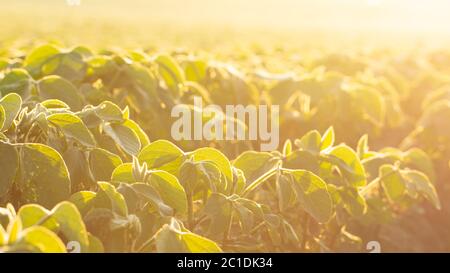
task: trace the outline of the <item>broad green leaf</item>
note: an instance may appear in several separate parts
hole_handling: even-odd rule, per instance
[[[112,173],[111,177],[111,181],[120,182],[124,182],[131,183],[136,182],[136,180],[133,175],[133,164],[131,163],[125,163],[116,167]]]
[[[109,181],[113,172],[118,166],[122,164],[122,161],[120,157],[106,150],[99,148],[95,148],[90,152],[89,157],[89,165],[92,173],[97,181]]]
[[[402,198],[406,190],[406,186],[404,180],[399,172],[394,166],[390,165],[382,165],[379,170],[379,176],[383,187],[388,197],[392,201],[396,201]]]
[[[143,183],[133,183],[131,186],[136,192],[142,196],[152,204],[162,215],[169,216],[173,215],[173,209],[166,204],[164,202],[158,192],[151,186],[147,184]]]
[[[410,167],[418,170],[425,173],[430,179],[433,184],[434,184],[436,175],[435,175],[433,163],[429,155],[422,150],[417,148],[413,148],[403,153],[403,159],[405,164]]]
[[[40,72],[42,76],[49,75],[57,75],[62,77],[72,82],[80,82],[84,78],[86,71],[87,66],[83,59],[82,55],[76,52],[72,51],[73,52],[66,52],[60,53],[49,58],[42,64]]]
[[[353,216],[358,217],[362,216],[367,210],[367,205],[365,199],[359,194],[358,190],[352,187],[347,187],[340,190],[339,193],[344,203],[344,206],[349,213],[349,214]]]
[[[286,176],[280,176],[276,183],[276,187],[279,205],[280,210],[283,211],[287,208],[293,204],[296,198],[295,193],[292,188],[291,184],[289,180]]]
[[[178,90],[178,85],[185,81],[184,73],[178,64],[171,56],[167,55],[160,55],[156,57],[155,61],[158,65],[160,75],[165,82],[168,87],[176,92],[177,94]]]
[[[278,161],[272,154],[267,152],[245,151],[233,161],[233,166],[243,171],[245,176],[247,185],[249,185],[267,172],[275,167]]]
[[[41,101],[42,106],[46,107],[48,109],[70,109],[70,108],[67,104],[60,100],[56,99],[49,99],[42,102]]]
[[[172,219],[171,225],[166,224],[157,232],[155,236],[156,246],[156,251],[160,253],[213,253],[222,252],[219,246],[214,242],[206,238],[188,231],[182,227],[180,227],[178,223],[173,223],[177,220]]]
[[[0,94],[5,95],[11,93],[15,93],[19,94],[23,99],[28,98],[31,94],[34,86],[34,82],[33,78],[29,75],[27,71],[23,69],[13,69],[8,73],[4,77],[0,82]]]
[[[184,214],[187,210],[187,200],[186,193],[184,189],[176,177],[165,171],[152,171],[149,181],[150,185],[153,186],[160,195],[164,203],[175,209],[176,213]]]
[[[222,252],[222,251],[218,245],[213,241],[199,235],[192,233],[186,233],[182,235],[182,239],[189,253],[217,253]]]
[[[123,122],[123,125],[129,128],[135,132],[138,137],[141,144],[141,147],[144,147],[150,144],[150,142],[149,138],[145,132],[135,121],[128,119]]]
[[[20,250],[22,246],[27,249],[30,245],[36,252],[51,253],[65,253],[66,251],[65,246],[61,240],[56,234],[49,230],[43,227],[39,226],[34,226],[27,229],[22,232],[20,238],[16,244],[15,248]]]
[[[9,93],[9,94],[0,99],[0,107],[1,105],[4,111],[4,121],[0,130],[1,131],[5,131],[9,129],[16,118],[21,108],[22,103],[22,99],[21,98],[18,94],[14,93]]]
[[[21,192],[21,198],[22,202],[31,203],[36,202],[46,207],[52,207],[61,201],[67,199],[70,195],[71,184],[67,168],[60,154],[52,148],[42,144],[33,144],[19,144],[20,152],[21,172],[18,181],[18,185]]]
[[[51,213],[53,218],[58,222],[59,226],[59,232],[61,232],[67,240],[79,242],[83,250],[87,250],[89,245],[88,234],[84,223],[79,211],[75,205],[69,202],[65,201],[60,203],[52,209]]]
[[[10,221],[7,228],[8,238],[8,244],[12,244],[15,243],[18,239],[23,228],[22,224],[21,219],[20,217],[16,217],[14,220]]]
[[[329,193],[325,182],[319,177],[311,172],[303,170],[282,170],[293,178],[293,188],[295,189],[299,203],[314,219],[321,223],[327,223],[333,212],[333,202]]]
[[[21,219],[24,230],[25,229],[40,223],[39,225],[47,228],[52,231],[57,231],[59,226],[55,219],[49,217],[50,211],[39,205],[35,204],[28,204],[22,206],[19,210],[17,214]]]
[[[222,238],[223,234],[228,228],[231,220],[232,212],[232,203],[225,195],[218,193],[212,193],[208,199],[204,207],[204,212],[210,220],[208,234],[214,238]]]
[[[192,156],[194,161],[208,161],[213,162],[231,183],[233,177],[232,174],[231,165],[229,160],[228,159],[223,153],[216,149],[208,147],[204,147],[196,150],[192,152]]]
[[[95,112],[103,121],[110,122],[123,122],[124,120],[122,112],[120,108],[115,104],[109,101],[104,101],[99,105],[95,108]]]
[[[186,77],[187,81],[197,82],[201,82],[206,76],[208,64],[207,62],[201,59],[189,59],[183,63],[184,70]]]
[[[338,158],[344,162],[352,171],[351,173],[345,172],[344,173],[350,184],[354,186],[359,187],[365,186],[367,182],[366,180],[366,176],[364,168],[360,160],[354,151],[349,147],[343,144],[335,147],[330,151],[330,155],[332,155]]]
[[[384,123],[385,115],[385,102],[383,98],[379,92],[373,89],[369,88],[362,88],[355,90],[352,93],[356,101],[357,105],[363,109],[364,113],[369,120],[378,126],[380,126]]]
[[[138,156],[139,162],[144,163],[151,169],[157,169],[164,170],[172,174],[177,175],[180,167],[184,159],[184,154],[182,150],[172,143],[166,140],[157,140],[142,149]]]
[[[414,185],[415,190],[419,193],[423,194],[437,209],[441,209],[440,201],[435,188],[428,178],[424,173],[418,171],[412,170],[406,170],[400,172],[404,180],[405,181]]]
[[[96,193],[91,191],[80,191],[75,193],[67,200],[69,201],[75,205],[82,215],[83,215],[88,212],[88,210],[92,208],[94,202],[90,202],[95,199],[96,195]]]
[[[320,161],[318,159],[317,155],[314,154],[308,151],[302,150],[295,150],[285,158],[283,163],[283,167],[291,169],[303,169],[317,173],[319,170],[320,165]]]
[[[189,160],[184,162],[180,169],[180,180],[185,190],[189,193],[195,194],[195,191],[210,190],[214,192],[224,192],[226,189],[227,183],[222,177],[221,172],[217,166],[217,165],[209,161],[203,161],[193,162]]]
[[[15,178],[17,171],[19,168],[19,156],[17,151],[15,147],[9,144],[0,141],[0,174],[1,172],[0,179],[0,197],[2,197],[10,190]]]
[[[41,46],[36,48],[29,53],[26,58],[24,62],[24,66],[30,73],[32,75],[35,77],[39,76],[41,72],[41,68],[43,64],[53,57],[60,53],[59,49],[52,45],[43,45]]]
[[[334,129],[331,125],[324,134],[321,139],[321,145],[320,150],[324,150],[328,148],[333,146],[335,141],[335,136]]]
[[[96,146],[95,140],[92,134],[83,122],[79,117],[73,114],[67,113],[58,113],[48,116],[47,119],[48,121],[59,127],[66,137],[72,138],[82,144],[88,147],[92,147]]]
[[[99,189],[104,193],[105,193],[110,200],[113,211],[117,212],[119,215],[126,216],[128,215],[128,211],[126,203],[123,196],[118,192],[117,191],[115,187],[109,183],[105,182],[98,182]]]
[[[103,253],[105,252],[103,244],[101,240],[89,233],[88,232],[89,246],[89,247],[87,251],[85,252],[90,253]]]
[[[301,149],[302,150],[310,152],[314,154],[320,152],[321,148],[321,142],[322,142],[320,133],[316,130],[313,130],[304,135],[300,140],[295,140],[295,145]]]
[[[39,96],[44,100],[53,99],[57,99],[62,101],[68,105],[73,111],[79,111],[83,106],[83,100],[75,86],[72,83],[61,77],[52,75],[53,76],[47,76],[41,79],[38,83]]]
[[[141,149],[141,144],[138,136],[133,130],[128,127],[121,124],[109,123],[104,126],[104,130],[106,134],[112,138],[125,152],[131,155],[137,155]]]

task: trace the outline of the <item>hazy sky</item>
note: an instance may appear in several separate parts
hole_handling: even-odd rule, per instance
[[[450,0],[12,0],[0,0],[0,13],[4,19],[7,14],[16,24],[34,22],[29,28],[41,29],[45,30],[59,24],[68,22],[76,26],[80,22],[86,22],[94,24],[105,22],[113,22],[120,25],[144,29],[157,23],[169,23],[172,27],[181,26],[185,28],[196,25],[211,27],[220,26],[235,30],[245,29],[247,27],[257,27],[261,29],[310,31],[323,30],[333,34],[337,31],[348,33],[362,33],[371,35],[375,37],[381,33],[387,33],[394,37],[398,32],[416,35],[433,34],[440,39],[450,39]],[[68,1],[81,1],[79,6],[69,6]]]
[[[81,6],[70,8],[81,12],[88,12],[94,10],[102,13],[101,16],[112,15],[127,19],[153,18],[158,20],[177,21],[183,23],[215,23],[219,24],[298,28],[311,27],[331,27],[355,29],[367,28],[412,31],[429,31],[450,33],[450,0],[81,0]],[[11,2],[25,2],[32,3],[35,7],[40,2],[42,6],[67,6],[65,2],[70,0],[15,0]]]

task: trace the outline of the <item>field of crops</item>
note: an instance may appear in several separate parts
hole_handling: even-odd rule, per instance
[[[294,48],[277,44],[250,44],[236,49],[202,48],[199,44],[181,49],[143,44],[135,49],[108,44],[87,47],[65,41],[35,41],[10,36],[0,44],[0,252],[370,252],[450,252],[450,50],[401,50],[390,48],[355,49],[338,51],[324,47]],[[221,139],[217,127],[212,138],[179,139],[173,136],[173,108],[181,105],[194,114],[200,110],[194,106],[196,98],[206,105],[217,105],[222,113],[224,135],[240,126],[248,137],[251,130],[244,120],[225,114],[228,105],[279,106],[279,116],[269,116],[269,129],[278,128],[277,148],[261,151],[267,138]],[[212,117],[200,111],[200,120],[207,124]]]

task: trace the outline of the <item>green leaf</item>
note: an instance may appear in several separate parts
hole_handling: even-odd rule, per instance
[[[330,147],[332,147],[335,141],[335,135],[333,126],[330,126],[324,134],[321,139],[321,145],[320,150],[324,150]]]
[[[58,76],[53,75],[42,78],[38,83],[39,95],[43,100],[53,99],[57,99],[62,101],[68,105],[73,111],[79,111],[83,106],[83,101],[75,86],[70,82]]]
[[[11,93],[7,95],[0,99],[0,107],[1,105],[4,111],[4,121],[2,125],[0,122],[0,131],[5,131],[9,129],[16,118],[21,108],[22,103],[22,99],[21,98],[18,94],[14,93]]]
[[[192,193],[194,194],[198,191],[206,190],[210,190],[214,192],[225,192],[227,184],[226,180],[222,179],[221,173],[216,164],[209,161],[205,161],[193,162],[189,160],[184,162],[180,169],[180,173],[179,177],[183,186],[188,193]]]
[[[142,196],[147,200],[164,216],[169,216],[173,215],[173,210],[169,205],[165,204],[158,192],[151,186],[147,184],[143,183],[135,183],[130,186],[136,191],[136,192]]]
[[[292,152],[292,143],[290,139],[287,139],[284,144],[283,147],[283,155],[286,156]]]
[[[37,252],[50,253],[65,253],[66,251],[65,246],[61,240],[56,234],[49,230],[43,227],[39,226],[34,226],[27,229],[22,232],[20,238],[14,247],[20,250],[22,247],[26,249],[30,246]]]
[[[5,125],[6,115],[5,111],[3,107],[3,106],[0,105],[0,131],[1,133],[1,128],[2,130],[4,123]]]
[[[156,169],[164,170],[172,174],[177,175],[179,169],[181,165],[184,160],[184,154],[182,150],[172,143],[166,140],[157,140],[142,149],[138,156],[139,162],[148,164],[146,165],[151,169]]]
[[[0,250],[3,245],[7,244],[7,232],[4,230],[3,225],[0,224]]]
[[[88,232],[89,246],[89,247],[87,251],[85,252],[90,253],[103,253],[105,252],[103,244],[101,241],[101,240],[89,233]]]
[[[367,184],[365,171],[363,166],[360,160],[354,151],[349,147],[343,144],[335,147],[331,150],[329,154],[334,156],[338,158],[344,162],[346,166],[347,166],[353,171],[350,173],[344,171],[344,175],[348,180],[350,184],[356,187],[361,187]]]
[[[272,154],[267,152],[245,151],[233,161],[233,166],[243,171],[245,176],[247,185],[249,185],[267,172],[275,167],[278,161]]]
[[[299,140],[295,140],[295,145],[301,149],[302,150],[310,152],[314,154],[319,153],[321,149],[321,142],[322,142],[320,133],[316,130],[312,130],[314,131],[310,131],[306,134]]]
[[[100,188],[101,192],[105,193],[111,202],[112,209],[120,215],[122,216],[126,216],[128,215],[128,211],[126,203],[124,197],[118,192],[114,186],[109,183],[105,182],[98,182],[99,190]]]
[[[8,73],[4,77],[0,82],[0,94],[6,95],[13,92],[18,94],[25,99],[29,97],[34,86],[34,82],[33,78],[29,75],[27,71],[23,69],[13,69]]]
[[[280,211],[284,211],[293,204],[296,198],[295,193],[292,188],[291,184],[289,180],[286,176],[280,176],[276,183],[277,197],[278,195],[279,205]]]
[[[383,187],[388,197],[392,201],[396,201],[402,198],[406,190],[406,186],[404,181],[398,170],[394,166],[390,165],[382,165],[379,170],[379,176]]]
[[[59,202],[68,198],[70,195],[71,184],[67,168],[60,154],[52,148],[42,144],[33,144],[20,144],[20,160],[21,168],[20,177],[18,180],[18,185],[21,192],[21,198],[22,202],[31,203],[37,202],[45,207],[52,207]]]
[[[385,102],[381,94],[376,90],[369,88],[360,88],[352,92],[358,106],[362,108],[366,117],[377,126],[381,126],[384,122],[385,116]]]
[[[367,205],[365,199],[360,195],[358,190],[352,187],[345,187],[339,191],[339,193],[344,203],[344,206],[350,215],[357,217],[361,217],[367,210]]]
[[[65,201],[60,203],[52,209],[51,213],[52,217],[58,222],[59,226],[59,232],[61,232],[67,240],[71,241],[75,241],[80,243],[82,250],[87,250],[89,245],[88,234],[84,223],[79,211],[75,205],[69,202]]]
[[[435,174],[433,163],[429,155],[422,150],[417,148],[413,148],[403,153],[403,159],[405,164],[410,167],[418,170],[425,173],[430,179],[433,184],[434,184],[436,175]]]
[[[165,224],[155,235],[156,251],[160,253],[213,253],[222,252],[219,246],[214,242],[206,238],[188,231],[184,228],[173,218],[170,224]]]
[[[123,115],[121,109],[115,104],[109,101],[104,101],[96,107],[95,108],[95,112],[99,118],[106,122],[120,122],[120,123],[124,121]]]
[[[326,183],[319,177],[311,172],[303,170],[289,170],[283,169],[283,172],[289,174],[292,178],[294,190],[295,189],[299,203],[314,219],[321,223],[326,223],[330,219],[333,212],[333,201],[328,191]]]
[[[368,144],[368,135],[366,134],[359,139],[357,146],[357,154],[361,161],[362,160],[366,158],[365,154],[369,151]]]
[[[160,195],[164,203],[175,209],[176,212],[182,214],[186,213],[187,209],[187,200],[186,193],[184,189],[176,177],[165,171],[152,171],[148,183],[155,188]]]
[[[99,148],[95,148],[90,152],[89,157],[89,162],[90,168],[94,177],[98,181],[106,181],[110,180],[113,172],[118,166],[122,164],[122,161],[120,157],[106,150]]]
[[[136,180],[133,175],[133,164],[131,163],[125,163],[116,167],[113,172],[111,176],[111,181],[120,182],[124,182],[131,183],[136,182]]]
[[[218,193],[212,193],[208,199],[204,207],[204,212],[210,220],[208,231],[208,235],[214,238],[221,238],[228,228],[231,220],[232,210],[232,203],[225,195]]]
[[[127,127],[134,131],[138,137],[141,144],[141,147],[144,147],[150,144],[150,142],[149,138],[145,132],[135,121],[128,119],[122,123],[122,124]]]
[[[57,48],[52,45],[45,45],[38,47],[31,51],[27,56],[24,62],[24,66],[30,73],[32,75],[35,77],[39,76],[41,72],[41,68],[44,63],[52,57],[60,53],[60,52]]]
[[[428,178],[424,173],[418,171],[412,170],[405,170],[400,172],[404,180],[405,181],[414,185],[415,191],[424,195],[437,209],[441,209],[440,201],[435,188]]]
[[[192,155],[194,162],[203,161],[208,161],[214,163],[230,182],[233,181],[232,171],[230,162],[226,156],[218,150],[213,148],[207,147],[203,147],[205,148],[201,148],[194,151],[189,155]]]
[[[11,221],[10,222],[8,225],[7,230],[8,235],[9,233],[8,240],[8,244],[12,244],[16,242],[18,239],[23,228],[22,227],[21,217],[17,217]]]
[[[186,233],[182,235],[183,244],[184,243],[188,252],[193,253],[217,253],[222,252],[222,251],[218,245],[213,241],[199,235],[192,233]]]
[[[167,55],[160,55],[156,57],[155,61],[158,65],[160,75],[165,82],[168,87],[177,93],[178,91],[178,85],[185,81],[184,73],[178,64],[171,56]]]
[[[57,75],[62,77],[72,82],[80,82],[84,78],[86,71],[87,65],[84,63],[82,55],[74,51],[70,52],[60,53],[49,58],[42,64],[41,69],[41,75]]]
[[[42,102],[41,101],[42,106],[43,106],[48,109],[70,109],[70,108],[67,104],[60,100],[56,99],[49,99]]]
[[[17,151],[14,146],[0,141],[0,174],[1,172],[0,179],[0,197],[2,197],[10,190],[15,178],[17,171],[19,168],[19,156]]]
[[[133,130],[128,127],[121,124],[109,123],[104,126],[104,130],[106,134],[112,138],[125,152],[131,155],[137,155],[141,149],[141,144],[138,136]]]
[[[75,193],[70,197],[68,201],[74,204],[80,212],[83,215],[87,213],[92,207],[93,206],[93,202],[91,201],[95,200],[95,198],[97,194],[95,192],[89,191],[80,191]]]
[[[33,226],[37,224],[45,218],[48,217],[44,222],[39,225],[47,228],[52,231],[57,231],[59,226],[55,219],[49,217],[50,213],[50,211],[39,205],[35,204],[28,204],[22,206],[19,210],[17,214],[21,219],[22,223],[24,229]]]
[[[66,137],[74,139],[83,145],[89,147],[95,147],[96,143],[94,138],[92,134],[83,122],[79,117],[73,114],[67,113],[58,113],[48,116],[47,119],[48,121],[59,127]]]

